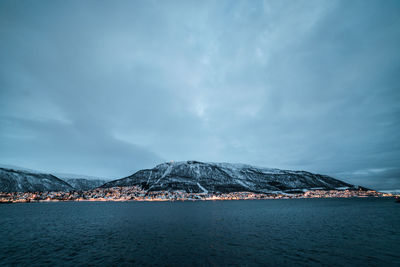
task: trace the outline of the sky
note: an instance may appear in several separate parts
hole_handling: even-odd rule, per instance
[[[222,0],[206,1],[121,1],[1,0],[0,5],[0,163],[14,165],[48,172],[73,173],[110,178],[120,178],[163,162],[189,160],[244,163],[258,166],[302,170],[327,174],[351,183],[382,190],[400,189],[400,1],[361,0],[341,1],[255,1]]]

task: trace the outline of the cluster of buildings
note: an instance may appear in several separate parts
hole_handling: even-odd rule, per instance
[[[270,194],[247,192],[217,193],[188,193],[184,191],[153,191],[149,192],[142,190],[140,187],[132,186],[130,187],[98,188],[92,190],[86,191],[54,192],[30,192],[0,193],[0,203],[36,202],[55,201],[185,201],[189,200],[193,201],[198,200],[230,200],[263,199],[277,199],[300,198],[339,198],[362,197],[389,197],[393,195],[370,190],[314,190],[290,194],[282,192],[268,193]]]
[[[57,201],[124,201],[135,200],[145,197],[146,192],[137,187],[134,186],[132,187],[99,188],[87,191],[72,191],[66,192],[62,191],[52,192],[20,192],[4,193],[0,193],[0,203],[34,202]]]
[[[315,190],[307,191],[302,194],[302,197],[307,198],[342,198],[361,197],[389,197],[393,196],[391,194],[383,193],[372,190],[351,190],[348,189],[344,190]]]

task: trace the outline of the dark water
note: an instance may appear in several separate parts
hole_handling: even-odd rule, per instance
[[[400,205],[392,199],[299,199],[291,200],[229,201],[203,202],[135,202],[79,203],[75,202],[61,203],[41,203],[0,205],[0,265],[111,265],[232,265],[325,265],[346,266],[351,265],[400,266]]]

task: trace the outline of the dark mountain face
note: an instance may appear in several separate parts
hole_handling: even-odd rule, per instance
[[[99,187],[107,182],[105,180],[95,179],[75,178],[63,179],[75,189],[73,190],[84,191],[85,191],[93,189]]]
[[[161,164],[152,169],[141,170],[128,177],[106,183],[101,187],[130,186],[140,186],[144,189],[151,191],[158,191],[162,190],[169,191],[181,190],[195,193],[208,192],[212,193],[219,192],[224,193],[245,191],[269,193],[279,191],[284,191],[288,192],[294,190],[313,189],[317,188],[326,190],[344,187],[354,187],[349,184],[325,175],[315,174],[303,171],[294,171],[255,167],[250,165],[222,163],[205,163],[194,161],[189,161],[185,162],[174,162]]]
[[[69,184],[62,180],[50,174],[37,173],[33,172],[18,170],[8,169],[4,168],[0,168],[0,192],[33,192],[56,191],[69,191],[73,189]]]

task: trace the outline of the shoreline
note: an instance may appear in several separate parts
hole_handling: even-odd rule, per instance
[[[184,191],[153,191],[149,192],[143,190],[139,187],[116,187],[112,188],[98,188],[87,191],[53,192],[24,192],[0,193],[0,204],[25,203],[67,202],[129,202],[133,201],[144,202],[152,202],[199,201],[217,201],[238,200],[299,199],[324,198],[347,198],[390,197],[395,197],[395,195],[379,192],[372,190],[353,189],[333,190],[307,190],[292,192],[276,192],[266,193],[244,192],[218,193],[188,193]]]
[[[54,199],[52,200],[16,201],[6,202],[8,201],[0,201],[0,205],[3,204],[7,204],[30,203],[58,203],[62,202],[66,203],[75,202],[86,202],[84,203],[90,202],[94,203],[95,202],[99,203],[110,202],[194,202],[225,201],[231,201],[264,200],[282,200],[305,199],[353,199],[360,198],[358,199],[377,198],[391,198],[395,199],[397,196],[358,196],[360,197],[354,196],[356,197],[318,197],[312,198],[306,197],[284,198],[271,198],[255,199],[257,198],[249,199],[251,198],[245,199],[194,199],[176,200],[162,199],[140,200],[134,200],[116,199],[98,200],[100,199],[82,200],[58,200]]]

